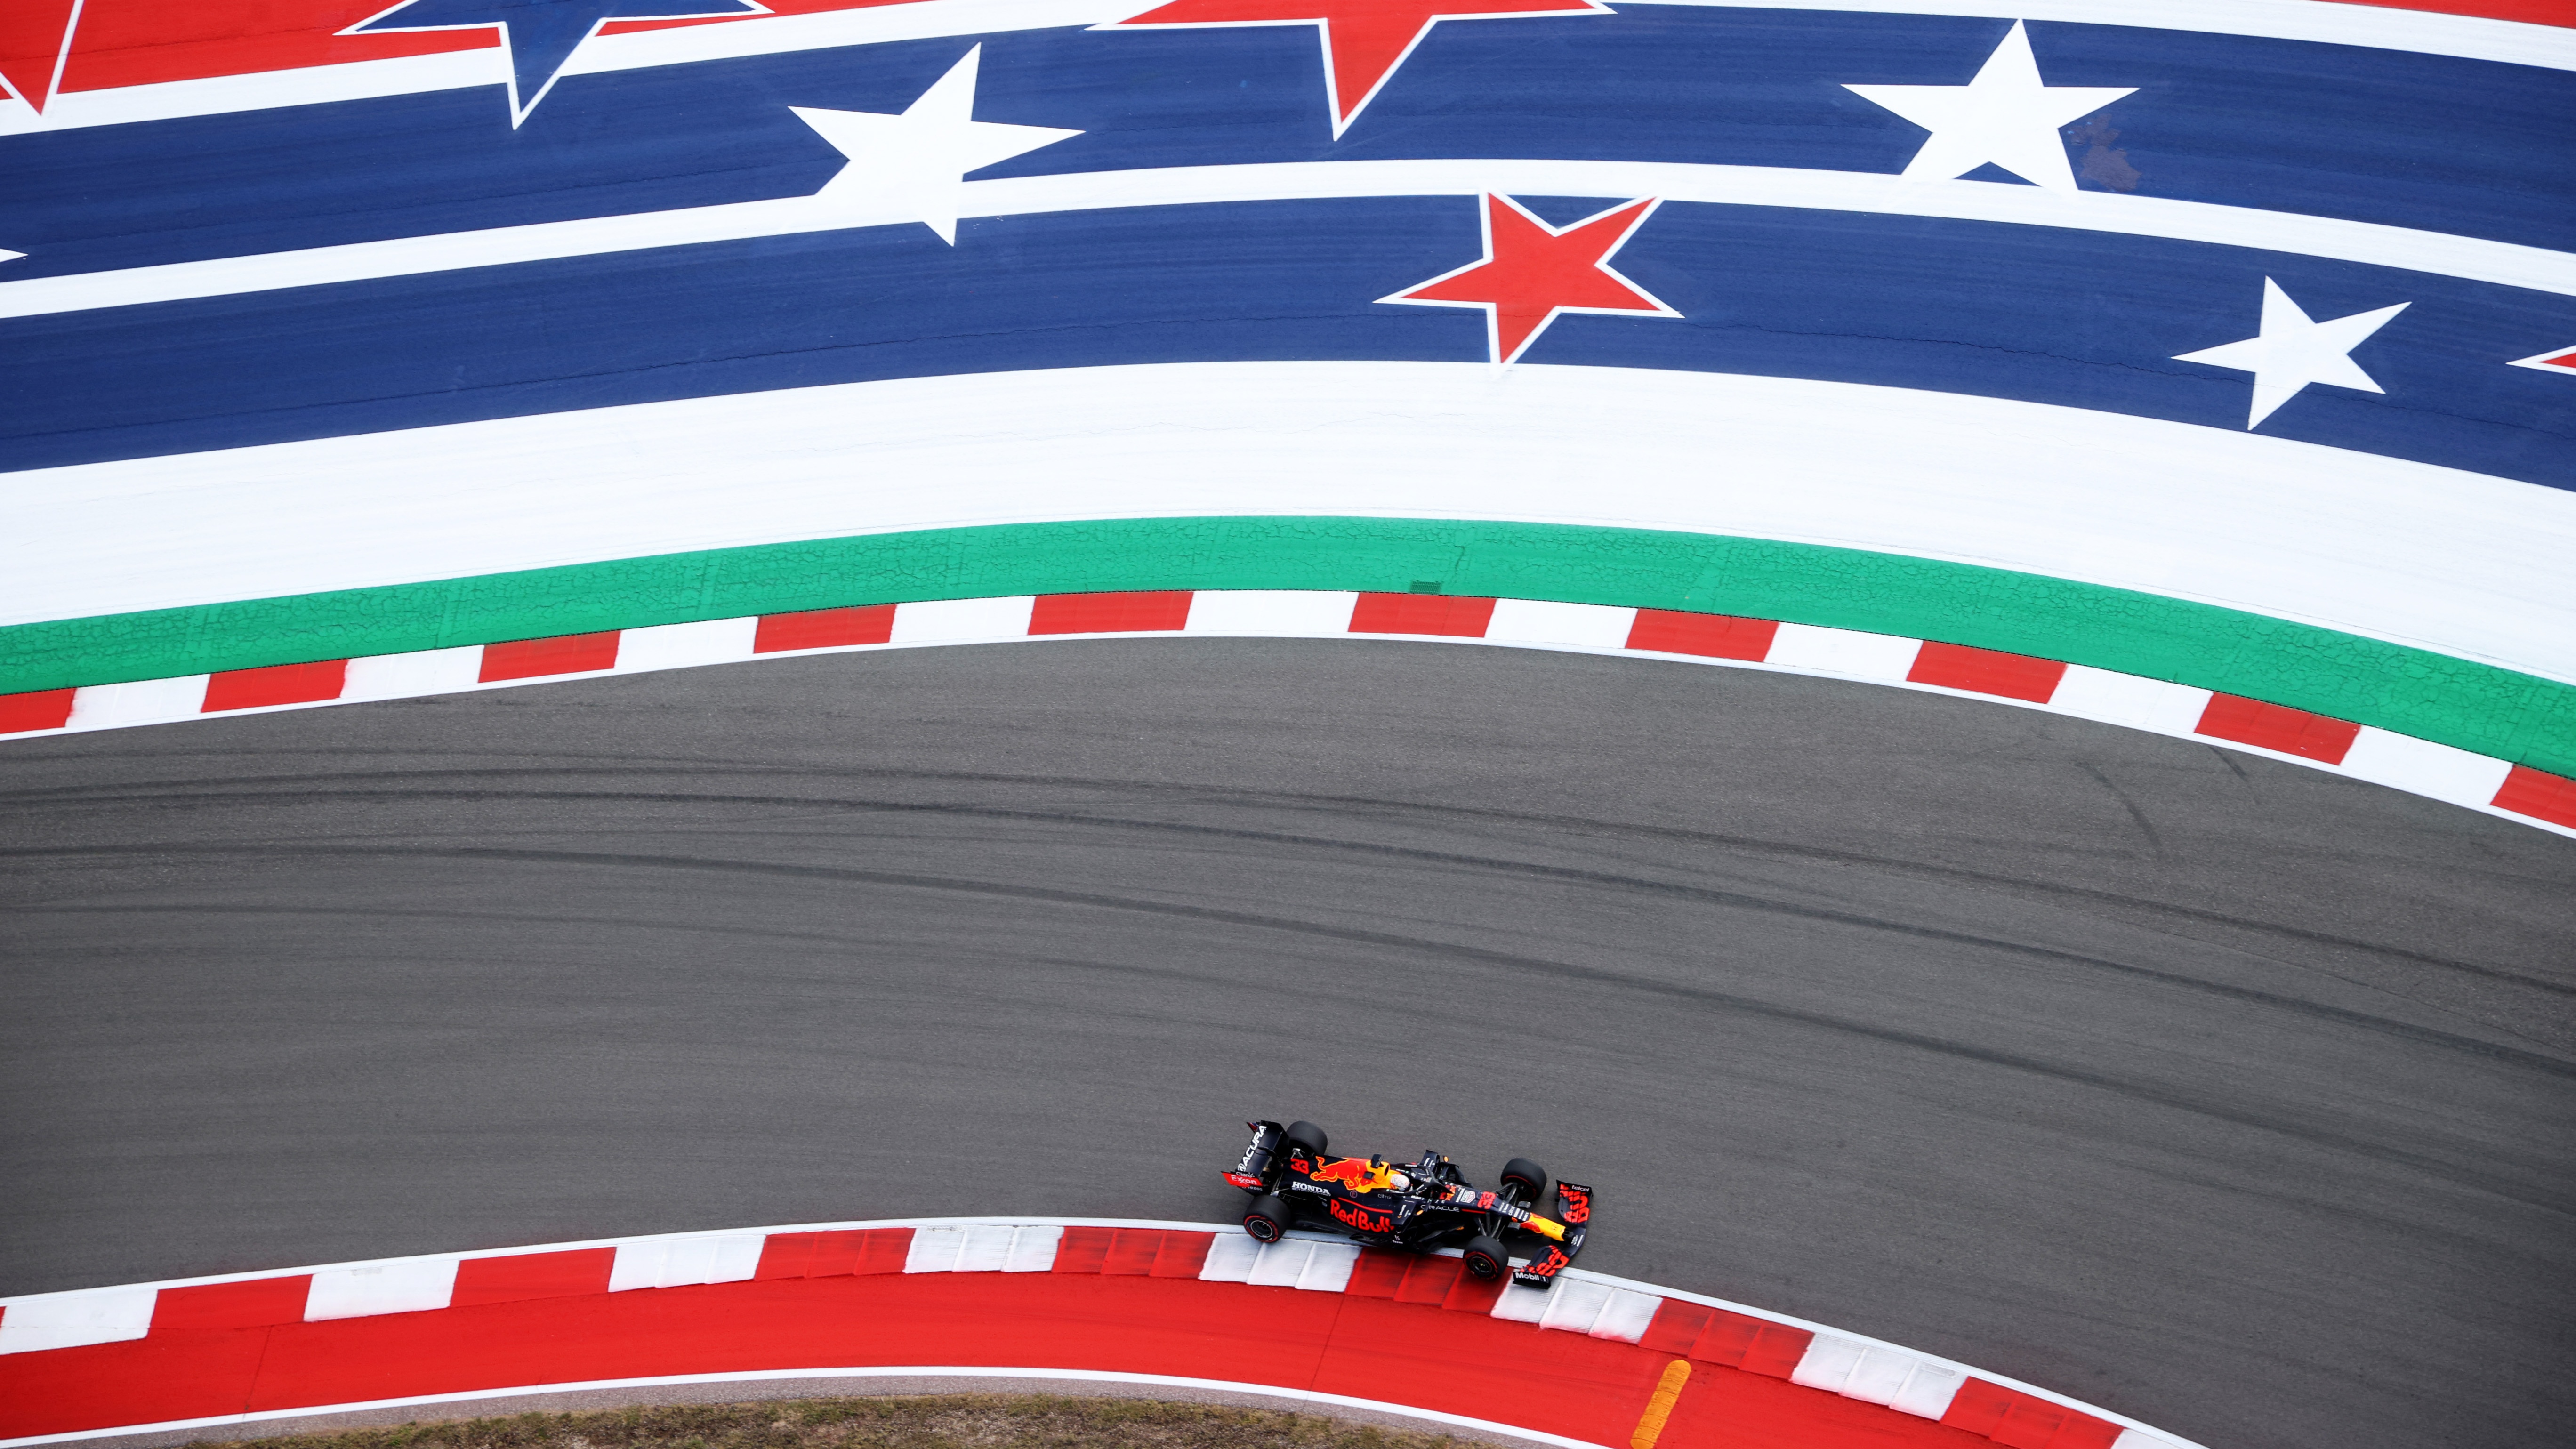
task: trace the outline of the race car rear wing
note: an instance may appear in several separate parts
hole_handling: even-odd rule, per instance
[[[1222,1175],[1229,1184],[1248,1191],[1267,1191],[1271,1186],[1279,1151],[1285,1140],[1286,1130],[1282,1124],[1269,1120],[1246,1123],[1253,1135],[1236,1167]]]

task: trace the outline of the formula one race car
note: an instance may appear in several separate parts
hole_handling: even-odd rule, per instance
[[[1593,1189],[1573,1183],[1557,1183],[1553,1218],[1531,1211],[1547,1190],[1548,1176],[1535,1162],[1515,1157],[1503,1168],[1496,1191],[1476,1190],[1445,1156],[1427,1150],[1417,1162],[1400,1168],[1381,1159],[1329,1156],[1326,1134],[1312,1123],[1248,1122],[1253,1136],[1240,1161],[1224,1178],[1253,1196],[1242,1220],[1248,1234],[1264,1243],[1279,1240],[1291,1227],[1308,1226],[1342,1235],[1362,1244],[1426,1252],[1448,1247],[1464,1249],[1464,1269],[1476,1278],[1490,1280],[1508,1273],[1515,1282],[1546,1289],[1583,1248],[1591,1216]],[[1506,1244],[1516,1239],[1525,1247],[1527,1261],[1514,1265]]]

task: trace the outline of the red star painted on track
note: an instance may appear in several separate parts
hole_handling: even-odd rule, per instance
[[[54,93],[69,52],[83,0],[0,0],[0,87],[41,112]]]
[[[1596,0],[1175,0],[1119,23],[1117,27],[1267,26],[1311,23],[1319,28],[1334,136],[1337,140],[1435,23],[1445,20],[1501,19],[1564,14],[1613,14]]]
[[[1560,229],[1550,227],[1509,198],[1490,194],[1485,197],[1485,258],[1378,301],[1389,303],[1483,307],[1488,315],[1491,358],[1497,365],[1516,361],[1557,316],[1568,312],[1677,318],[1682,315],[1609,266],[1608,261],[1661,203],[1652,198],[1625,203]]]
[[[2514,360],[2511,365],[2567,374],[2576,374],[2576,346],[2556,349],[2529,357]]]

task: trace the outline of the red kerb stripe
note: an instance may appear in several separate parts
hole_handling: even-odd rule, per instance
[[[2052,697],[2068,666],[2062,662],[1926,640],[1907,676],[1908,681],[2042,703]]]
[[[2197,733],[2339,765],[2357,736],[2359,725],[2287,707],[2215,692],[2195,728]]]
[[[2495,807],[2570,828],[2576,828],[2576,781],[2516,764],[2491,802]]]
[[[62,728],[66,725],[74,702],[76,689],[65,688],[0,696],[0,734],[6,734]]]
[[[1497,600],[1490,598],[1458,597],[1433,594],[1391,593],[1360,593],[1347,631],[1353,633],[1391,633],[1464,637],[1484,637]]]
[[[478,683],[596,671],[612,668],[616,662],[621,632],[606,632],[489,644],[484,647]]]
[[[797,612],[761,616],[756,626],[753,650],[760,653],[889,643],[896,610],[893,603]]]
[[[1982,1435],[2011,1449],[2108,1449],[2122,1434],[2119,1425],[1977,1378],[1969,1378],[1961,1387],[1940,1423]]]
[[[1625,648],[1758,662],[1766,659],[1779,626],[1777,621],[1713,614],[1639,608]]]
[[[1098,1274],[1103,1272],[1106,1256],[1118,1230],[1110,1228],[1073,1226],[1064,1229],[1059,1239],[1056,1255],[1051,1268],[1054,1273]]]
[[[1193,596],[1193,591],[1165,591],[1043,595],[1036,597],[1028,632],[1033,635],[1112,632],[1179,631],[1185,627]]]
[[[218,712],[227,710],[337,700],[343,692],[348,661],[344,659],[217,672],[210,676],[201,712]]]
[[[450,1306],[459,1308],[536,1299],[607,1293],[615,1256],[614,1247],[467,1259],[460,1262]]]
[[[1690,1358],[1784,1379],[1791,1376],[1813,1339],[1812,1332],[1729,1311],[1711,1308],[1708,1322],[1687,1352]]]
[[[214,1331],[303,1322],[312,1275],[301,1274],[231,1283],[164,1288],[158,1292],[149,1331],[153,1334]]]

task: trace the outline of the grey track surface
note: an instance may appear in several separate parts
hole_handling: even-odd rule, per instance
[[[0,1293],[645,1231],[878,1216],[1012,1212],[1218,1219],[1237,1199],[1215,1179],[1250,1115],[1314,1117],[1347,1149],[1441,1147],[1482,1173],[1522,1150],[1604,1194],[1592,1267],[1752,1302],[1945,1354],[2098,1402],[2216,1446],[2528,1446],[2563,1434],[2576,1352],[2576,843],[2300,768],[2001,706],[1756,672],[1430,644],[1152,640],[837,655],[1,746]]]

